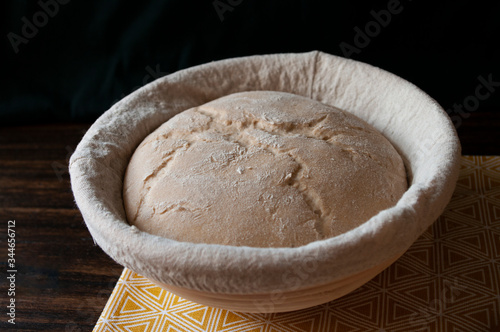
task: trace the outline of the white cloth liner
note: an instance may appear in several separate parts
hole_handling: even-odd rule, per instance
[[[330,282],[370,268],[404,252],[443,211],[453,192],[459,169],[460,145],[454,127],[446,114],[436,102],[412,84],[392,74],[367,64],[315,51],[302,54],[282,54],[244,57],[214,62],[186,69],[161,78],[134,92],[116,104],[96,121],[84,136],[71,158],[69,167],[75,200],[96,243],[114,260],[140,274],[166,284],[214,293],[249,294],[285,291],[294,288],[305,288]],[[367,121],[384,134],[396,147],[404,159],[409,175],[410,187],[395,207],[381,212],[359,227],[339,236],[295,248],[256,248],[184,243],[148,234],[128,225],[125,216],[122,198],[122,181],[128,161],[136,147],[148,134],[177,113],[228,94],[249,90],[268,90],[288,92],[308,97],[344,109]]]

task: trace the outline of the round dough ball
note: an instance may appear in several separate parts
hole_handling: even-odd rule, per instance
[[[180,113],[169,120],[148,136],[135,151],[130,161],[125,175],[123,196],[128,222],[143,231],[179,241],[255,247],[295,247],[344,233],[363,223],[382,210],[394,206],[407,188],[406,172],[401,157],[388,140],[370,125],[351,114],[308,98],[286,93],[266,91],[255,91],[232,94]]]

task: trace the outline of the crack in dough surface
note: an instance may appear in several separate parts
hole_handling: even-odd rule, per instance
[[[361,120],[343,111],[306,98],[284,93],[260,91],[234,94],[180,113],[161,126],[141,143],[130,161],[124,181],[124,202],[129,222],[143,231],[182,241],[265,247],[292,247],[341,234],[361,224],[381,210],[394,205],[406,189],[406,176],[402,160],[390,143],[372,127]]]

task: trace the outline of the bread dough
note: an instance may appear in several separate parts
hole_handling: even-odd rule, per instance
[[[180,241],[254,247],[294,247],[341,234],[360,225],[382,210],[395,205],[407,188],[406,172],[401,157],[389,141],[369,124],[349,113],[311,99],[287,93],[266,91],[255,91],[232,94],[177,114],[148,136],[134,152],[125,174],[123,196],[128,222],[143,231]]]

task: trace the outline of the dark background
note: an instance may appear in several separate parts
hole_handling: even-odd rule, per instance
[[[215,60],[248,55],[319,50],[369,63],[394,73],[414,83],[434,98],[454,116],[454,104],[461,105],[468,96],[474,96],[479,76],[499,83],[500,3],[461,0],[432,3],[407,0],[372,1],[368,5],[358,1],[332,3],[328,1],[263,1],[241,0],[191,1],[178,0],[130,2],[120,1],[43,0],[39,1],[8,1],[2,3],[1,83],[0,106],[0,125],[69,121],[92,122],[116,101],[153,79],[181,69]],[[461,134],[468,135],[476,129],[480,135],[498,135],[492,123],[498,124],[500,91],[492,91],[486,99],[469,107],[469,111],[455,118]],[[354,52],[348,54],[342,51],[341,44],[361,45],[356,28],[364,31],[369,25],[372,37]],[[375,22],[374,13],[380,14],[393,5],[397,13],[391,14],[389,23],[377,30],[370,22]]]

